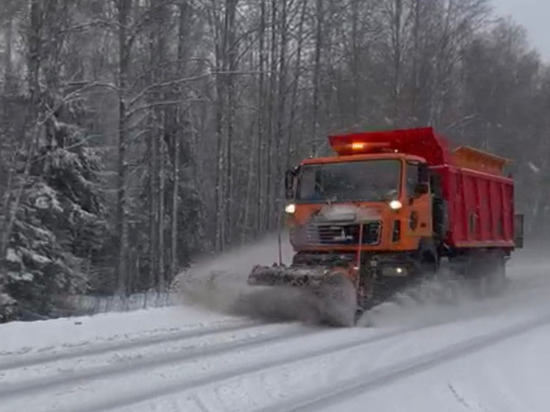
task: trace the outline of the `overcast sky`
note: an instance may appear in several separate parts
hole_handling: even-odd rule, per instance
[[[538,50],[546,61],[550,61],[550,25],[548,22],[550,18],[550,0],[493,0],[497,13],[504,16],[512,16],[515,21],[527,28],[531,42]]]

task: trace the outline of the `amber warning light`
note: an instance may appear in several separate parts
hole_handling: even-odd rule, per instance
[[[340,155],[346,155],[363,154],[390,151],[390,146],[389,142],[365,142],[357,141],[343,142],[334,142],[331,145],[334,151]]]

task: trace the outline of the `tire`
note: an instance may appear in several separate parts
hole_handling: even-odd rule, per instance
[[[477,258],[471,262],[467,276],[467,280],[470,284],[473,290],[474,297],[481,299],[500,296],[505,291],[507,284],[505,265],[505,258],[501,255],[488,255],[486,256]]]
[[[496,297],[501,295],[505,290],[507,286],[506,267],[506,262],[503,256],[498,256],[488,261],[487,271],[484,275],[486,279],[486,296],[491,297]]]

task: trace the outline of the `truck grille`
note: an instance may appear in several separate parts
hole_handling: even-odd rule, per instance
[[[292,235],[297,243],[305,245],[355,245],[359,244],[360,229],[358,224],[348,224],[344,225],[338,224],[309,224],[302,227],[293,229]],[[364,223],[362,245],[376,245],[380,243],[381,231],[381,222],[378,221],[374,222]]]

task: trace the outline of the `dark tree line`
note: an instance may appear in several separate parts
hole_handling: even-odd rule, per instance
[[[527,42],[524,29],[493,14],[488,0],[73,0],[0,0],[0,260],[0,306],[16,302],[20,307],[46,314],[68,293],[127,293],[151,289],[166,290],[176,272],[200,253],[220,251],[250,241],[278,227],[281,222],[283,171],[303,157],[328,153],[326,134],[340,130],[394,128],[433,125],[460,144],[470,144],[514,159],[519,185],[517,199],[533,235],[550,227],[550,116],[550,70]]]

